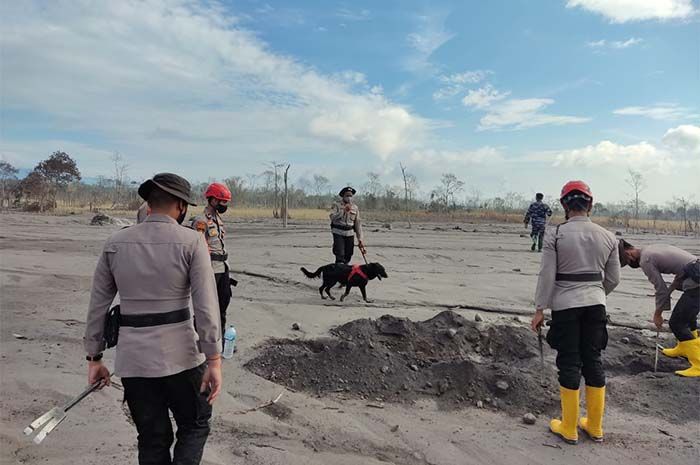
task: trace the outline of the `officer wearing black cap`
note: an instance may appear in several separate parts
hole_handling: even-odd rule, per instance
[[[352,257],[354,249],[354,239],[357,235],[358,242],[358,246],[363,255],[366,251],[363,241],[362,230],[358,207],[353,202],[353,197],[357,192],[354,188],[347,186],[342,189],[339,193],[340,201],[335,203],[332,208],[330,215],[331,225],[331,230],[333,237],[333,253],[335,256],[335,263],[339,263],[348,264]]]
[[[148,202],[150,213],[140,224],[115,232],[107,241],[95,269],[84,337],[84,346],[87,353],[89,384],[102,380],[107,385],[111,374],[101,360],[105,348],[104,335],[105,320],[115,295],[119,292],[121,313],[114,373],[121,377],[125,398],[138,433],[139,464],[199,464],[210,429],[211,405],[221,390],[221,327],[215,280],[206,243],[197,231],[181,226],[189,205],[194,205],[189,182],[175,174],[161,173],[141,185],[137,193]],[[174,438],[170,411],[177,424],[177,442],[171,454]]]

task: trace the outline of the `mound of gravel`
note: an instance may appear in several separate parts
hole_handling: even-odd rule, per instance
[[[442,408],[449,409],[471,406],[502,410],[519,417],[526,412],[553,414],[559,411],[558,384],[551,349],[544,342],[545,364],[541,370],[537,337],[526,326],[490,325],[467,320],[453,311],[443,311],[431,319],[419,322],[387,315],[375,320],[363,319],[352,321],[332,330],[333,337],[310,340],[273,339],[260,348],[259,354],[245,365],[247,369],[260,376],[293,389],[320,395],[342,393],[374,402],[409,403],[420,398],[434,398]],[[654,341],[626,331],[611,330],[609,348],[605,353],[605,362],[611,381],[609,403],[645,414],[661,416],[672,421],[700,420],[697,400],[700,396],[700,383],[676,377],[668,372],[685,366],[685,362],[659,357],[659,374],[652,374]],[[677,402],[685,402],[689,407],[679,414]],[[627,343],[618,342],[624,334],[628,339]]]

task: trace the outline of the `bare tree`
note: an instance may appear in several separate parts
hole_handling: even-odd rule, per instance
[[[2,192],[1,193],[2,197],[0,199],[0,207],[4,206],[6,200],[9,207],[10,204],[9,197],[10,188],[9,190],[9,183],[16,179],[16,175],[18,174],[19,170],[10,163],[0,159],[0,183]]]
[[[416,177],[412,174],[407,172],[406,168],[401,162],[400,164],[404,186],[404,198],[405,208],[407,215],[408,227],[411,228],[412,226],[408,213],[410,210],[410,203],[413,199],[414,194],[417,187],[417,181]]]
[[[689,199],[685,197],[674,197],[674,202],[677,214],[679,214],[683,220],[683,227],[684,235],[687,235],[688,229],[688,213]]]
[[[450,173],[446,173],[442,175],[441,181],[441,185],[439,191],[446,207],[449,209],[449,200],[452,199],[453,209],[456,205],[454,198],[457,193],[463,190],[465,183],[459,179],[454,174]]]
[[[326,194],[328,189],[329,183],[329,179],[322,175],[314,174],[312,184],[313,193],[318,196],[322,196]]]
[[[284,195],[282,208],[281,210],[283,222],[283,227],[286,228],[288,223],[288,208],[289,204],[288,183],[288,173],[291,165],[288,164],[284,172]]]
[[[323,208],[325,203],[323,197],[328,193],[329,185],[329,179],[324,176],[318,174],[314,174],[311,182],[312,186],[312,192],[317,196],[316,201],[317,203],[316,208]]]
[[[630,168],[628,170],[628,175],[626,182],[632,189],[632,205],[634,209],[635,226],[639,227],[640,194],[645,188],[645,182],[642,174]]]
[[[286,163],[272,161],[267,163],[270,167],[273,174],[274,188],[274,194],[273,217],[278,218],[280,214],[280,190],[281,174],[281,170],[285,165]]]
[[[128,169],[128,164],[124,158],[117,152],[115,152],[110,159],[112,160],[114,171],[114,189],[112,203],[112,208],[121,204],[126,182],[126,177]]]

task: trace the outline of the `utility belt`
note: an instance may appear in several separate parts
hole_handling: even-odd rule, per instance
[[[354,226],[344,225],[340,225],[331,223],[331,228],[346,231],[350,231],[354,229]]]
[[[122,315],[120,311],[120,305],[115,305],[108,313],[105,323],[104,336],[103,336],[107,349],[118,345],[119,327],[132,327],[137,328],[158,326],[162,325],[180,323],[189,320],[191,316],[189,308],[182,309],[163,313],[147,314]]]
[[[582,282],[602,282],[603,278],[600,272],[594,273],[578,273],[574,274],[564,273],[556,273],[556,281]]]
[[[211,253],[210,256],[211,260],[214,261],[225,262],[228,258],[228,253],[218,254],[220,253]]]

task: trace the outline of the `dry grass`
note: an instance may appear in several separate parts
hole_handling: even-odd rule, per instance
[[[399,211],[363,211],[362,216],[367,221],[390,223],[396,222],[439,223],[521,223],[523,219],[523,214],[477,210],[477,211],[436,212],[418,211],[407,212]],[[684,230],[682,221],[649,220],[643,219],[636,221],[631,218],[626,226],[623,222],[613,222],[610,217],[593,217],[595,222],[610,229],[654,232],[670,234],[683,234]],[[273,217],[271,208],[249,207],[234,208],[226,212],[226,217],[248,220],[257,219],[269,219]],[[324,209],[316,209],[290,209],[290,216],[292,221],[328,221],[328,211]],[[42,213],[52,215],[88,214],[90,210],[86,207],[71,207],[60,205],[54,211]],[[135,218],[137,212],[126,210],[111,210],[107,204],[98,208],[103,212],[111,216],[127,218]],[[554,216],[550,222],[557,224],[564,221],[563,216]],[[698,234],[697,227],[693,225],[694,231],[687,232]],[[198,212],[201,207],[195,207],[192,212]]]

